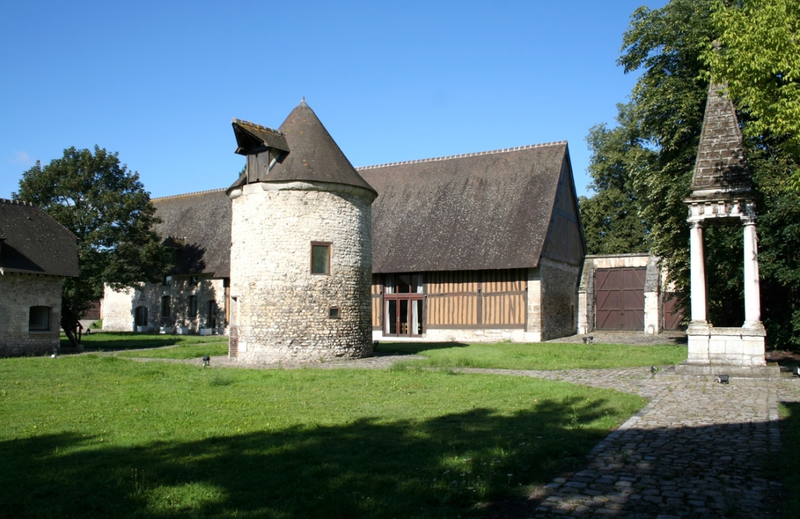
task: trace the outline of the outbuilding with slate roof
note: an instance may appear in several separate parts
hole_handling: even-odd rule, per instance
[[[56,352],[59,348],[62,285],[64,277],[78,277],[78,256],[75,236],[45,212],[29,203],[0,199],[0,356],[37,355]]]

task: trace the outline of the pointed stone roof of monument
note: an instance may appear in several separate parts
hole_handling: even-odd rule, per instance
[[[726,85],[711,83],[709,90],[695,168],[692,180],[692,199],[704,199],[715,200],[752,195],[752,184],[750,172],[745,161],[742,137],[734,106],[726,94]]]

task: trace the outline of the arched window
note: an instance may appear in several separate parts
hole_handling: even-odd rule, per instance
[[[29,314],[29,331],[50,331],[50,320],[51,308],[46,306],[31,306]]]

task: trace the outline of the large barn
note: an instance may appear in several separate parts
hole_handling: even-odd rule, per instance
[[[379,194],[372,205],[372,326],[374,339],[451,341],[506,340],[536,342],[577,333],[578,296],[581,268],[586,254],[567,143],[560,142],[360,168],[355,170]],[[153,199],[162,222],[157,230],[176,250],[176,270],[159,285],[149,285],[122,293],[105,290],[103,329],[111,330],[157,330],[181,333],[226,333],[230,316],[230,285],[231,203],[224,189]],[[303,132],[295,124],[290,131]]]
[[[430,340],[510,340],[535,342],[576,333],[577,288],[585,249],[567,144],[563,142],[362,168],[358,172],[380,193],[373,207],[373,337],[415,337]]]

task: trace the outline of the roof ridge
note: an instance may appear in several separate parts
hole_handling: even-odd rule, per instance
[[[527,145],[486,151],[469,153],[430,158],[388,163],[376,165],[356,167],[357,171],[362,170],[375,169],[394,166],[433,162],[448,160],[453,159],[504,153],[523,150],[567,144],[566,140],[544,143]]]
[[[15,205],[21,205],[26,206],[37,207],[31,202],[29,202],[21,200],[13,199],[8,199],[0,198],[0,203],[5,203]]]
[[[151,198],[151,201],[158,200],[162,200],[176,198],[184,197],[192,195],[203,194],[207,193],[225,191],[227,188],[218,188],[214,189],[198,191],[173,195],[169,195],[161,197],[155,197]]]
[[[279,130],[275,129],[245,120],[239,119],[234,117],[231,122],[242,125],[247,125],[252,126],[258,129],[280,134],[285,136],[285,133]]]

